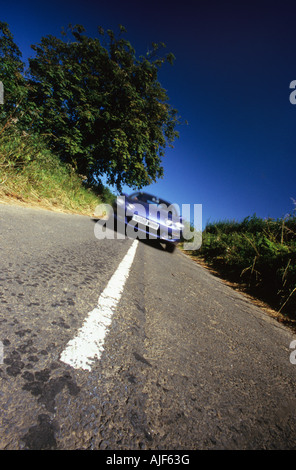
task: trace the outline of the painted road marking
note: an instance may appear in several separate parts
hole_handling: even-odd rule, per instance
[[[89,313],[81,328],[78,332],[77,336],[68,343],[65,349],[60,356],[60,360],[76,369],[90,370],[95,359],[99,359],[104,349],[104,340],[107,332],[112,320],[112,316],[117,305],[121,297],[125,283],[128,277],[131,266],[133,262],[138,244],[138,240],[135,240],[131,246],[108,283],[105,289],[99,298],[97,307]]]

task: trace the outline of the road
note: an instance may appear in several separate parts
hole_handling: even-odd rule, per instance
[[[0,448],[8,450],[35,449],[155,450],[270,449],[296,449],[296,408],[295,389],[296,365],[291,362],[291,343],[295,338],[295,334],[178,250],[172,254],[142,241],[109,239],[99,240],[94,235],[95,222],[91,218],[2,204],[0,208],[1,265],[0,284],[0,340],[3,346],[3,359],[0,365],[0,405],[1,411]],[[94,338],[97,329],[92,322],[103,310],[103,317],[100,321],[101,336],[99,347]],[[88,362],[78,361],[83,355],[82,349],[89,340],[92,358]],[[83,335],[83,341],[74,347],[72,342],[79,341]]]

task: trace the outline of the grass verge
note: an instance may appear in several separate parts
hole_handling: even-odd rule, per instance
[[[42,207],[50,210],[89,215],[93,215],[96,206],[102,202],[111,202],[113,196],[109,191],[102,188],[100,194],[92,188],[87,188],[84,184],[82,178],[73,169],[70,165],[63,164],[57,156],[47,149],[45,144],[41,142],[39,138],[14,130],[4,134],[0,134],[0,201],[6,203],[14,203]]]
[[[208,225],[204,230],[202,244],[199,250],[188,253],[190,257],[207,267],[215,274],[228,282],[233,287],[262,302],[262,306],[273,309],[279,321],[295,325],[296,321],[296,218],[293,214],[282,219],[261,219],[255,216],[246,218],[241,222],[226,221]]]

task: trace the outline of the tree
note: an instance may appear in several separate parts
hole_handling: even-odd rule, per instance
[[[3,126],[8,125],[8,120],[20,118],[18,114],[20,105],[25,98],[27,89],[26,88],[26,82],[23,75],[24,69],[24,64],[21,59],[22,55],[18,47],[14,42],[13,37],[9,29],[8,23],[0,22],[0,80],[2,81],[4,88],[4,104],[0,108],[0,121]]]
[[[151,51],[137,59],[134,50],[129,41],[123,38],[126,29],[121,26],[118,38],[110,29],[106,33],[98,27],[99,37],[88,37],[83,26],[77,25],[73,27],[69,25],[70,41],[65,32],[62,39],[51,36],[42,37],[40,44],[32,46],[37,55],[30,60],[30,81],[34,88],[30,99],[36,103],[40,118],[35,124],[35,130],[47,135],[51,146],[59,155],[62,160],[72,164],[79,173],[86,175],[91,183],[106,174],[108,183],[115,185],[119,191],[124,184],[134,188],[140,188],[149,184],[163,175],[162,160],[166,146],[171,145],[179,133],[174,129],[178,123],[177,111],[168,103],[168,97],[158,80],[158,71],[165,62],[173,63],[174,56],[170,54],[160,58],[157,51],[165,45],[153,44]]]

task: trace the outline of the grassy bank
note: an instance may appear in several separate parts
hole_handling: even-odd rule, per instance
[[[38,137],[18,132],[16,129],[0,133],[0,202],[16,202],[26,204],[35,205],[49,209],[88,215],[92,215],[96,206],[102,202],[110,202],[113,196],[107,189],[101,188],[101,191],[86,187],[81,177],[68,165],[63,164],[46,146]]]
[[[234,283],[246,292],[265,302],[278,312],[291,319],[296,320],[296,219],[295,214],[283,219],[274,220],[270,219],[264,220],[255,216],[246,218],[241,222],[226,221],[208,225],[203,233],[203,241],[200,249],[190,254],[203,261],[225,279]]]

